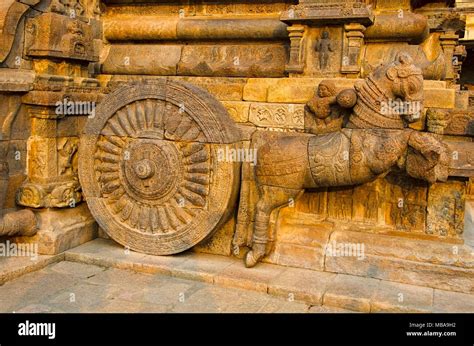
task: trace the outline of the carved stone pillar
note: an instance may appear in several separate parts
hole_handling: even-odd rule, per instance
[[[302,73],[304,68],[304,61],[303,57],[304,51],[303,38],[305,31],[306,27],[303,25],[296,24],[288,27],[287,29],[289,33],[290,43],[290,55],[289,62],[286,67],[286,71],[289,73]]]
[[[41,105],[28,105],[28,113],[31,119],[32,135],[28,140],[27,179],[17,193],[17,203],[24,206],[35,208],[52,208],[75,207],[82,199],[79,182],[77,176],[77,163],[78,137],[57,137],[57,120],[64,116],[56,113],[54,108]]]
[[[360,71],[360,65],[359,63],[361,50],[363,45],[364,39],[364,31],[367,29],[363,25],[356,23],[352,23],[344,25],[345,33],[346,38],[344,42],[341,69],[341,73],[346,74],[354,75],[355,78]]]
[[[455,48],[458,44],[459,39],[459,35],[451,31],[448,31],[440,35],[440,44],[443,50],[447,64],[446,75],[445,80],[451,82],[455,80],[456,74],[454,70],[454,63],[453,59],[455,50]]]

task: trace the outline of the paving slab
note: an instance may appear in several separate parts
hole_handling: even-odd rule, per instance
[[[326,272],[261,263],[253,268],[245,268],[240,258],[189,252],[176,256],[153,256],[135,253],[127,250],[110,240],[97,239],[69,251],[35,272],[23,271],[23,275],[0,286],[0,312],[9,312],[214,312],[233,313],[237,312],[288,313],[407,312],[474,312],[474,295],[453,292],[359,276]],[[15,268],[25,266],[23,259],[16,264],[13,258],[7,261]],[[44,263],[52,261],[48,255]]]
[[[241,260],[237,260],[231,265],[225,268],[215,276],[214,281],[218,285],[230,287],[234,287],[253,290],[261,292],[267,292],[269,283],[283,272],[286,268],[280,266],[269,264],[261,263],[257,266],[253,268],[246,268]]]
[[[323,298],[323,305],[350,310],[365,312],[371,312],[371,302],[379,284],[380,280],[342,274],[337,274],[337,275],[328,286]]]
[[[432,288],[408,285],[394,282],[381,281],[378,287],[375,295],[371,303],[371,312],[412,312],[427,313],[432,311],[433,297],[434,290]]]
[[[332,282],[337,274],[333,273],[315,271],[296,268],[289,268],[268,283],[268,293],[273,295],[282,296],[291,299],[301,300],[312,304],[321,305],[323,296],[327,288],[328,284]]]
[[[64,254],[60,254],[56,255],[38,255],[34,257],[0,257],[0,285],[8,281],[12,280],[25,274],[36,271],[47,266],[47,265],[61,261],[64,259]]]
[[[433,308],[433,312],[438,313],[447,313],[455,311],[461,313],[474,313],[474,295],[467,294],[455,292],[444,291],[435,289],[434,291]]]

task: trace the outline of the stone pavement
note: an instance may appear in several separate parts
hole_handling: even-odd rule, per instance
[[[189,252],[175,256],[159,257],[132,252],[109,240],[97,239],[64,253],[62,257],[40,256],[43,264],[35,264],[36,273],[26,268],[26,264],[16,269],[14,276],[0,270],[0,278],[8,276],[10,280],[0,287],[0,312],[33,312],[474,312],[474,295],[465,294],[362,277],[263,264],[251,269],[246,269],[240,259]],[[15,276],[20,275],[22,270],[27,274],[12,280]]]
[[[310,305],[302,302],[290,301],[263,293],[240,289],[218,287],[207,283],[177,278],[159,274],[144,274],[131,271],[64,261],[50,266],[36,272],[27,274],[0,287],[0,312],[91,312],[197,312],[309,312]]]

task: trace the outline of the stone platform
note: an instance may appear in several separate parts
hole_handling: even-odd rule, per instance
[[[2,281],[12,280],[0,287],[0,311],[104,312],[354,312],[474,312],[474,295],[460,293],[357,276],[286,267],[263,263],[252,269],[245,268],[241,260],[229,257],[189,252],[175,256],[163,257],[140,254],[125,249],[111,240],[97,239],[56,256],[40,256],[39,263],[28,259],[12,258],[0,264],[3,268]],[[22,273],[27,275],[16,279],[12,279]],[[8,274],[11,267],[16,275]],[[16,270],[10,263],[18,263]],[[39,270],[34,273],[25,274],[34,270]]]

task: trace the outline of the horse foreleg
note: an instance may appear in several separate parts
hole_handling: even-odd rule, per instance
[[[268,241],[268,229],[271,212],[277,208],[287,205],[299,195],[304,190],[298,190],[269,186],[260,186],[260,198],[257,203],[253,237],[253,242],[251,250],[246,255],[244,261],[246,267],[252,267],[256,265],[266,253],[266,249]]]

